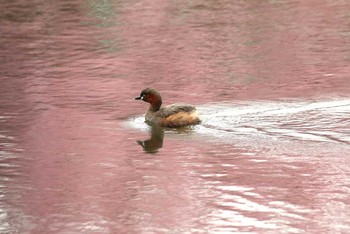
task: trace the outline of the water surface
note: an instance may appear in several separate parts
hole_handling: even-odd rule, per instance
[[[350,117],[349,44],[350,4],[345,1],[150,1],[97,0],[79,1],[15,1],[0,2],[0,82],[0,233],[282,233],[346,233],[350,228]],[[144,123],[143,117],[147,104],[133,100],[145,86],[160,90],[165,104],[188,102],[196,105],[202,116],[203,124],[192,128],[176,130],[153,128]]]

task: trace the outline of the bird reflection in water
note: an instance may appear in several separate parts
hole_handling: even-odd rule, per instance
[[[138,144],[142,146],[145,152],[150,153],[157,153],[158,151],[158,149],[162,148],[163,144],[164,132],[164,128],[161,127],[153,124],[147,123],[150,125],[151,129],[151,136],[149,139],[142,141],[137,141]]]
[[[141,141],[141,140],[137,141],[138,144],[142,146],[143,150],[147,153],[157,153],[159,149],[163,147],[163,141],[165,133],[166,132],[172,134],[179,134],[183,136],[181,137],[186,137],[190,135],[191,135],[191,133],[195,132],[196,127],[191,126],[188,126],[180,128],[165,128],[155,124],[148,121],[144,121],[150,126],[150,130],[151,136],[149,139]]]

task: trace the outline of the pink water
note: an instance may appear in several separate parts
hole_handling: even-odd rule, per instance
[[[291,233],[347,233],[350,229],[350,29],[350,2],[344,1],[198,1],[167,0],[121,1],[32,1],[17,0],[0,2],[0,233]],[[142,121],[147,104],[133,100],[144,87],[155,87],[162,93],[165,104],[184,102],[195,104],[201,113],[203,124],[192,129],[176,130],[152,129]]]

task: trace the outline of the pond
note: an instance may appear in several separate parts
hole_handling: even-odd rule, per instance
[[[0,233],[306,233],[346,233],[350,228],[350,28],[350,1],[289,1],[277,0],[227,1],[143,0],[32,1],[16,0],[0,2],[0,82]],[[133,100],[146,87],[156,88],[162,95],[164,105],[181,102],[196,105],[203,123],[190,128],[166,129],[148,126],[143,119],[149,104]]]

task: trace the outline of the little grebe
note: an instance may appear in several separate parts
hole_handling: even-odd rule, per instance
[[[158,91],[150,88],[146,88],[141,92],[140,96],[135,98],[137,100],[142,100],[146,102],[151,103],[146,113],[145,118],[147,122],[158,125],[164,127],[171,127],[173,128],[199,124],[201,121],[198,116],[198,114],[195,107],[191,105],[185,104],[174,104],[167,106],[163,108],[160,108],[162,104],[162,99]]]

